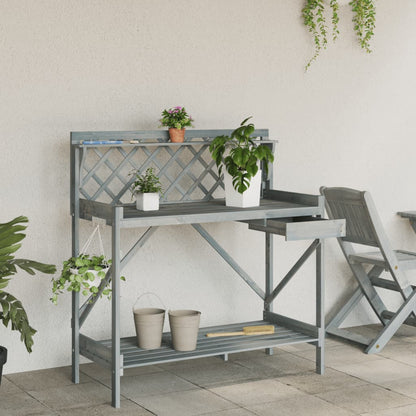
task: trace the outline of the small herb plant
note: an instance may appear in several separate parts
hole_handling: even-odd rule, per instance
[[[308,30],[313,36],[315,48],[315,52],[313,56],[307,64],[305,69],[307,70],[315,59],[318,57],[321,50],[326,48],[328,42],[327,37],[326,12],[325,3],[329,3],[329,8],[331,9],[332,37],[333,41],[337,40],[339,33],[338,27],[339,19],[339,0],[306,0],[302,11],[302,15],[304,23]],[[376,12],[374,4],[375,0],[352,0],[348,3],[352,9],[353,17],[354,29],[357,35],[361,48],[369,53],[371,52],[370,41],[374,34],[375,22],[375,16]]]
[[[192,121],[194,121],[192,117],[187,113],[184,107],[177,106],[172,108],[163,110],[162,114],[162,118],[160,120],[161,126],[166,126],[170,128],[182,129],[186,127],[193,127]]]
[[[212,156],[215,161],[221,175],[224,164],[227,171],[232,177],[233,187],[241,194],[249,188],[251,178],[255,176],[258,170],[258,161],[264,161],[264,167],[266,174],[268,171],[268,163],[273,162],[274,158],[273,154],[269,147],[255,143],[251,136],[256,128],[252,123],[246,124],[251,117],[244,120],[239,127],[232,132],[230,136],[218,136],[212,142],[209,148]],[[229,146],[229,151],[225,157],[224,156],[228,150],[226,146]]]
[[[80,292],[85,296],[92,295],[93,297],[98,295],[99,290],[98,286],[103,278],[105,278],[107,270],[111,264],[111,260],[106,260],[104,255],[98,256],[91,256],[87,254],[82,254],[77,257],[72,257],[63,262],[63,268],[60,276],[52,280],[52,289],[53,295],[50,299],[52,303],[57,304],[58,295],[65,291],[74,292]],[[110,280],[102,292],[102,294],[111,300]],[[95,284],[96,277],[100,280]],[[119,278],[125,280],[124,275]]]
[[[18,267],[31,275],[35,275],[35,271],[48,274],[52,274],[56,272],[56,266],[49,264],[45,264],[35,261],[24,259],[16,259],[13,254],[21,247],[20,241],[24,239],[26,235],[20,232],[26,229],[26,225],[21,225],[28,222],[28,217],[20,216],[7,223],[0,224],[0,318],[6,328],[11,324],[11,330],[17,330],[21,335],[21,339],[24,343],[28,352],[32,352],[33,340],[33,336],[37,331],[30,326],[27,314],[20,301],[11,294],[3,290],[8,286],[10,279],[9,277],[15,275]]]
[[[159,177],[155,175],[154,168],[150,167],[145,171],[145,175],[140,175],[140,171],[136,170],[130,174],[135,176],[135,179],[131,187],[131,191],[133,196],[138,193],[162,193],[162,186]]]

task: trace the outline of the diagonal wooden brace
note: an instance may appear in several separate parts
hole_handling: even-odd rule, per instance
[[[319,244],[319,239],[313,241],[313,242],[307,249],[285,276],[279,283],[273,291],[265,300],[265,304],[270,304],[278,295],[292,278],[306,261],[314,251],[315,251]]]

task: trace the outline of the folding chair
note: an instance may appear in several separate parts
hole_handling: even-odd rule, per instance
[[[406,278],[404,271],[416,268],[416,253],[400,250],[392,250],[371,197],[369,193],[346,188],[331,188],[321,187],[320,191],[325,198],[326,209],[330,219],[346,219],[346,236],[337,239],[358,284],[358,287],[349,299],[335,315],[326,328],[327,333],[366,345],[366,353],[379,353],[403,323],[416,326],[415,314],[416,310],[416,291]],[[341,324],[364,296],[384,326],[374,339],[369,339],[356,333],[340,328]],[[382,288],[399,292],[403,298],[403,302],[396,312],[388,311],[375,287]],[[369,246],[378,250],[370,253],[356,253],[355,244]],[[379,278],[383,271],[390,273],[392,279]]]

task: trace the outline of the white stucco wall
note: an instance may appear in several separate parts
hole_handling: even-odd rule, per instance
[[[416,193],[414,189],[415,122],[414,111],[416,49],[415,0],[381,0],[377,2],[377,27],[371,56],[361,51],[352,32],[351,15],[347,7],[341,7],[340,37],[335,45],[330,44],[306,74],[303,67],[313,52],[313,43],[300,17],[303,0],[178,0],[174,2],[147,0],[0,0],[0,223],[22,214],[29,217],[30,223],[20,256],[60,264],[71,252],[69,201],[69,131],[155,129],[162,108],[184,104],[196,120],[195,128],[233,128],[245,117],[253,114],[256,127],[270,128],[271,136],[279,139],[276,167],[276,184],[281,189],[317,194],[320,185],[353,187],[371,190],[393,244],[411,250],[416,248],[416,237],[406,222],[395,215],[397,210],[416,209]],[[237,276],[190,227],[160,229],[124,272],[129,282],[122,285],[122,334],[134,334],[131,308],[137,295],[149,289],[158,293],[169,308],[197,308],[202,311],[202,325],[256,319],[261,315],[261,304]],[[37,329],[33,354],[28,355],[17,333],[0,326],[0,343],[10,349],[5,373],[9,373],[70,364],[70,295],[61,298],[57,307],[50,304],[50,277],[18,274],[10,284],[10,291],[22,300],[33,326]],[[238,224],[212,224],[207,227],[259,282],[263,285],[263,237]],[[314,317],[313,299],[307,298],[313,291],[313,262],[306,267],[306,279],[296,278],[278,304],[278,310],[311,321]],[[328,314],[353,285],[335,240],[327,243],[327,308]],[[281,277],[308,243],[286,243],[276,238],[276,271]],[[103,300],[86,325],[86,332],[94,336],[110,336],[110,305]],[[128,231],[122,249],[127,250],[137,233]],[[84,237],[91,231],[91,225],[83,222],[82,230]],[[364,311],[352,323],[372,318]],[[109,229],[105,233],[108,247]]]

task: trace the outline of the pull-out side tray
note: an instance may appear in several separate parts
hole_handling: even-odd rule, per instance
[[[249,229],[285,236],[286,241],[329,238],[345,236],[345,220],[332,220],[324,219],[317,217],[308,216],[304,217],[293,217],[274,219],[257,220],[249,222]]]

